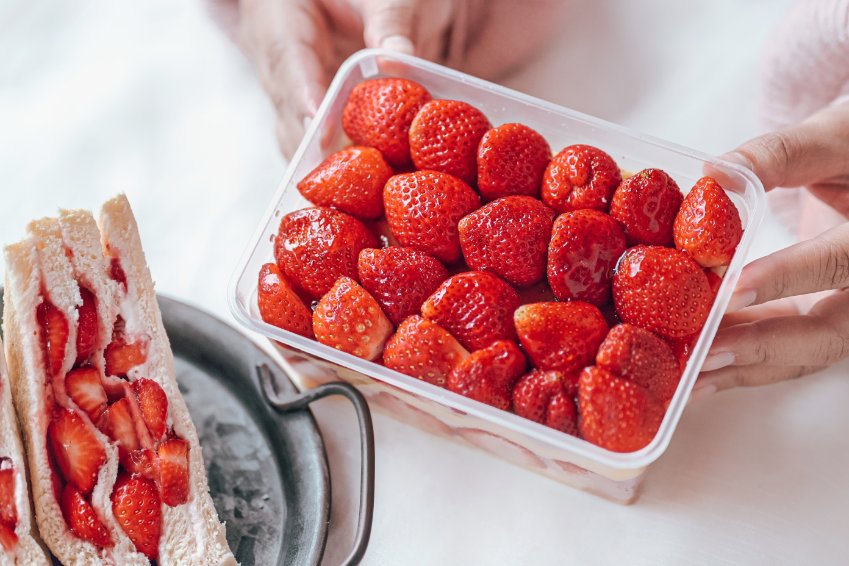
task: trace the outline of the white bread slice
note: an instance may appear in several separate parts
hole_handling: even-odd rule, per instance
[[[32,506],[29,493],[27,467],[13,405],[5,359],[2,350],[2,341],[0,341],[0,457],[10,458],[14,470],[15,482],[15,501],[17,517],[16,534],[19,539],[14,553],[7,553],[0,547],[0,566],[22,566],[27,565],[40,566],[49,564],[46,554],[32,527]]]
[[[163,506],[163,532],[159,552],[160,564],[225,565],[235,565],[236,561],[227,544],[224,526],[219,521],[210,496],[197,433],[177,384],[173,355],[163,325],[155,294],[153,281],[145,259],[136,222],[128,201],[123,194],[104,203],[100,216],[100,225],[104,249],[107,257],[118,257],[127,279],[127,298],[121,310],[128,333],[136,332],[150,336],[145,377],[156,381],[165,391],[169,405],[169,423],[177,434],[189,443],[189,502],[176,507]]]

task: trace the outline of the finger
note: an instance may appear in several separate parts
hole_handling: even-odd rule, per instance
[[[767,318],[783,316],[793,316],[802,314],[796,297],[790,297],[769,302],[765,304],[752,306],[739,311],[727,313],[723,317],[720,323],[720,329],[736,325],[748,323]]]
[[[365,0],[363,6],[364,41],[367,47],[380,47],[410,54],[415,52],[413,32],[413,23],[416,12],[417,3],[412,0]]]
[[[748,387],[768,385],[805,376],[816,372],[824,368],[816,366],[776,366],[757,365],[753,366],[733,366],[714,371],[706,372],[700,375],[694,390],[701,397],[705,396],[710,392],[716,392],[737,387]]]

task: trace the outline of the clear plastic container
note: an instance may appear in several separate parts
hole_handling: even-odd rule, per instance
[[[342,65],[292,161],[269,208],[235,272],[230,289],[230,307],[240,323],[277,341],[303,388],[339,379],[356,384],[374,406],[385,409],[398,418],[441,436],[450,437],[557,480],[622,503],[634,501],[647,467],[663,454],[670,441],[737,280],[764,210],[764,191],[756,176],[744,168],[526,95],[420,59],[380,50],[366,50],[356,53]],[[708,168],[727,190],[743,219],[744,235],[733,260],[726,273],[710,314],[655,439],[647,447],[633,453],[617,453],[506,412],[264,323],[256,305],[257,277],[261,264],[273,260],[273,241],[282,215],[310,205],[299,193],[295,184],[331,153],[350,144],[341,127],[341,115],[350,90],[362,80],[379,77],[398,77],[414,80],[425,86],[435,98],[464,100],[482,110],[494,125],[521,121],[543,134],[555,152],[572,143],[595,145],[612,155],[622,169],[635,172],[648,167],[661,168],[673,177],[685,193]]]

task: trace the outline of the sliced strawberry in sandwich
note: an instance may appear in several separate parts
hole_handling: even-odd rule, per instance
[[[37,318],[41,333],[42,346],[45,354],[46,366],[51,375],[57,375],[61,370],[69,335],[69,329],[67,321],[62,311],[45,299],[37,308]]]
[[[134,367],[138,366],[146,361],[147,347],[147,343],[139,341],[128,343],[123,339],[115,339],[107,347],[105,351],[106,371],[107,375],[124,376]]]
[[[83,363],[96,351],[98,336],[98,323],[95,298],[91,291],[83,287],[79,287],[83,303],[78,309],[77,343],[77,349],[76,366]]]
[[[65,388],[67,393],[78,407],[85,411],[94,422],[98,419],[107,406],[107,396],[102,384],[100,371],[96,368],[90,367],[84,367],[71,370],[65,377]]]
[[[126,397],[112,404],[104,413],[100,425],[101,430],[117,443],[119,448],[119,452],[124,453],[132,452],[141,448],[131,411],[130,402]]]
[[[66,522],[71,530],[75,535],[100,547],[111,548],[114,544],[107,529],[95,512],[91,505],[76,488],[69,484],[66,485],[62,494],[61,507]]]
[[[18,541],[18,537],[15,533],[14,529],[9,527],[4,524],[0,523],[0,547],[4,548],[6,552],[10,553],[14,551]]]
[[[158,557],[158,549],[162,524],[160,495],[155,483],[151,480],[140,476],[132,476],[124,474],[117,479],[111,498],[113,512],[118,523],[138,550],[152,560]]]
[[[15,479],[14,468],[4,463],[9,459],[0,459],[0,492],[0,524],[4,524],[13,529],[14,529],[17,523],[17,513],[15,499]]]
[[[188,499],[189,488],[188,467],[188,443],[184,440],[177,438],[172,438],[162,443],[158,450],[160,473],[160,487],[163,501],[170,506],[176,506],[185,503]]]
[[[138,378],[132,385],[132,389],[137,399],[142,415],[144,421],[151,435],[155,441],[159,440],[165,435],[167,424],[168,402],[167,398],[163,390],[156,382],[146,378]]]
[[[94,433],[80,416],[69,410],[58,410],[57,415],[49,425],[47,434],[50,445],[57,464],[64,478],[71,484],[84,494],[90,494],[96,482],[99,469],[106,459],[105,450]]]
[[[143,448],[130,452],[124,452],[119,456],[121,465],[129,474],[136,474],[155,480],[159,477],[157,456],[152,449]]]

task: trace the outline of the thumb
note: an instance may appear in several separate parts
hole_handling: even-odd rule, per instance
[[[364,41],[367,47],[377,47],[389,49],[408,54],[414,54],[415,48],[412,39],[412,29],[417,3],[413,0],[365,0],[363,7]]]

